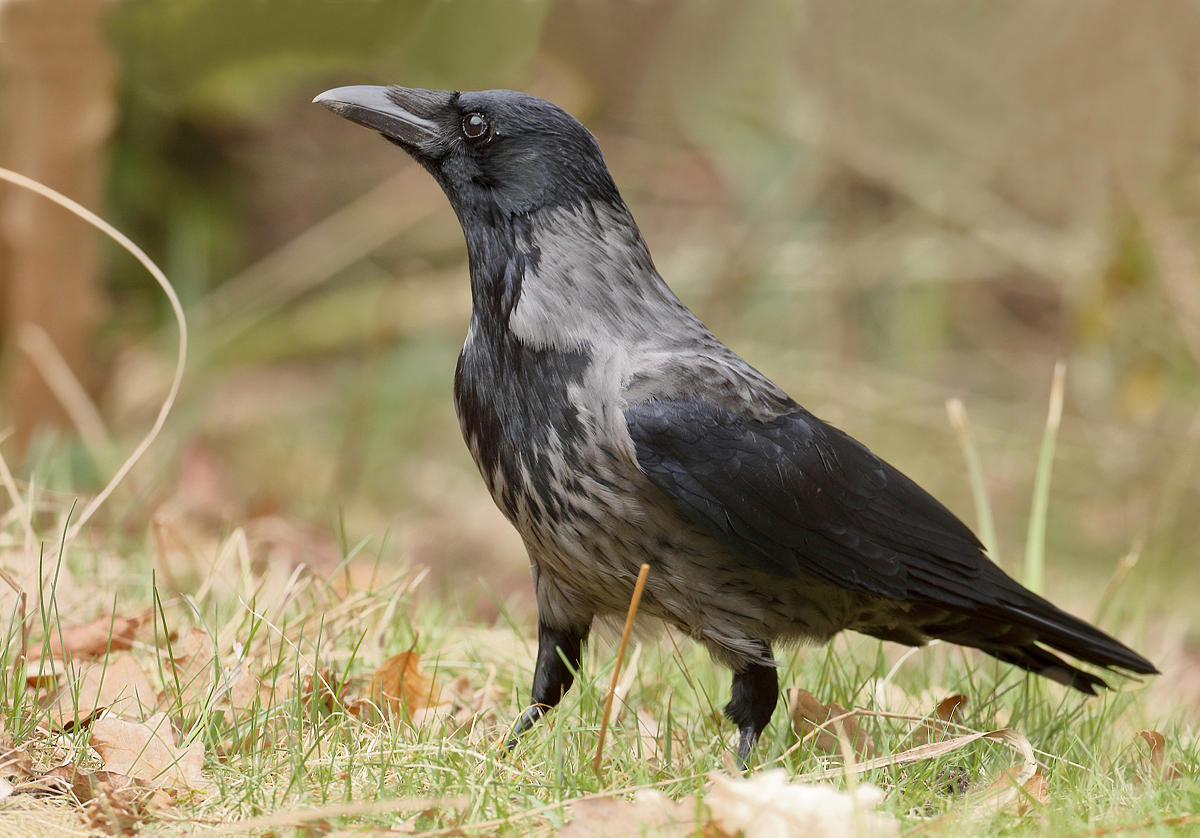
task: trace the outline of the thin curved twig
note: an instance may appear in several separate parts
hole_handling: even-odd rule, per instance
[[[92,212],[75,201],[24,175],[0,167],[0,178],[41,195],[63,207],[106,234],[138,260],[156,280],[168,298],[178,325],[179,332],[177,365],[171,387],[151,430],[126,460],[103,490],[85,507],[77,521],[66,531],[63,542],[64,546],[74,540],[87,522],[127,475],[152,443],[163,426],[180,388],[185,367],[188,341],[186,320],[181,303],[172,285],[160,268],[135,244],[124,234]]]

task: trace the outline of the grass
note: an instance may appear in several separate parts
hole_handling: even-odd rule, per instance
[[[165,586],[152,552],[132,542],[109,551],[75,547],[62,556],[45,540],[41,572],[53,581],[40,608],[32,596],[33,643],[70,625],[108,615],[152,614],[131,649],[159,691],[184,743],[203,742],[213,792],[182,796],[176,806],[148,817],[139,834],[230,833],[314,834],[333,829],[408,829],[431,836],[456,827],[469,835],[550,834],[570,816],[563,805],[581,797],[656,786],[673,797],[703,792],[709,772],[726,770],[735,730],[721,715],[731,679],[700,647],[672,635],[648,640],[625,661],[623,698],[614,716],[601,774],[590,770],[616,651],[604,638],[589,646],[578,682],[547,720],[525,736],[510,758],[498,749],[528,695],[536,633],[528,620],[505,613],[492,625],[472,621],[456,603],[422,594],[419,570],[378,566],[369,540],[347,548],[345,565],[326,577],[256,564],[235,531],[196,562],[207,574],[182,589]],[[938,700],[956,692],[969,696],[961,725],[979,731],[1009,726],[1023,733],[1035,747],[1049,796],[1025,813],[969,814],[971,803],[954,789],[986,786],[1015,760],[1005,747],[980,741],[939,759],[870,772],[860,778],[889,790],[882,807],[913,833],[938,830],[941,817],[978,834],[1087,835],[1120,825],[1136,836],[1193,834],[1197,825],[1167,825],[1170,819],[1200,811],[1200,786],[1191,772],[1171,783],[1153,778],[1137,730],[1155,726],[1167,737],[1169,761],[1192,767],[1200,762],[1195,733],[1182,718],[1147,719],[1136,684],[1091,700],[944,643],[918,651],[898,664],[902,649],[847,634],[826,647],[785,650],[781,682],[850,707],[928,715]],[[6,731],[29,750],[40,770],[68,761],[96,767],[85,725],[64,733],[46,730],[45,692],[26,685],[19,653],[21,628],[8,596],[0,713]],[[412,723],[379,718],[361,712],[372,673],[387,656],[415,645],[426,668],[458,706],[452,716],[418,713]],[[840,759],[797,744],[782,701],[753,758],[761,768],[778,766],[797,776],[839,765]],[[215,656],[192,684],[182,683],[169,647],[197,627],[210,639]],[[869,715],[864,720],[878,754],[898,753],[913,745],[914,722]],[[225,687],[234,671],[259,682],[254,698],[235,711]],[[24,538],[12,516],[4,537],[15,550]],[[7,821],[30,812],[0,806],[0,830]],[[657,736],[638,735],[638,715],[657,726]],[[60,818],[61,800],[46,801],[46,819]]]

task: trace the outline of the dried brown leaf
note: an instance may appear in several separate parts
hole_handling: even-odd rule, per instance
[[[430,674],[426,673],[420,662],[420,655],[412,649],[389,658],[377,669],[372,678],[369,694],[371,701],[387,715],[393,718],[400,718],[402,714],[412,721],[415,714],[428,708],[440,706],[441,691]]]
[[[130,776],[109,771],[87,772],[80,769],[78,765],[68,763],[52,768],[37,778],[48,790],[63,794],[72,794],[79,802],[84,803],[101,794],[116,794],[131,802],[137,802],[146,796],[147,788]]]
[[[241,661],[223,675],[224,703],[234,716],[240,717],[263,708],[270,707],[287,698],[290,693],[291,680],[287,678],[279,679],[269,682],[255,675],[257,661],[252,658]]]
[[[379,709],[373,701],[369,698],[361,698],[348,702],[345,706],[347,713],[355,718],[366,721],[378,719],[378,713]]]
[[[198,741],[183,749],[177,746],[174,732],[165,714],[157,713],[142,722],[131,722],[113,717],[106,717],[93,723],[89,743],[101,757],[106,770],[128,775],[154,788],[205,789],[211,785],[203,776],[204,744]]]
[[[960,694],[953,694],[939,702],[935,710],[932,718],[924,722],[913,731],[912,739],[915,744],[920,744],[943,739],[950,733],[951,725],[960,723],[963,709],[968,701],[967,696]]]
[[[211,636],[204,629],[192,628],[170,644],[168,654],[162,657],[166,666],[167,693],[177,704],[186,705],[204,699],[211,690],[213,678],[213,664],[215,653]]]
[[[639,708],[635,715],[640,752],[644,759],[656,763],[662,761],[663,743],[661,727],[652,713],[647,708]]]
[[[1048,786],[1045,776],[1038,770],[1030,771],[1027,764],[1012,767],[1003,771],[998,779],[986,788],[971,795],[970,806],[950,813],[941,820],[947,825],[964,819],[969,822],[981,822],[1001,811],[1024,816],[1034,807],[1040,807],[1049,801]]]
[[[253,675],[245,665],[240,665],[237,670],[233,673],[234,677],[228,685],[227,700],[230,708],[239,714],[254,710],[269,705],[272,692],[260,679]]]
[[[810,693],[801,689],[789,690],[789,712],[794,732],[802,738],[816,731],[813,747],[824,753],[840,754],[839,736],[844,736],[851,744],[856,755],[861,758],[870,758],[875,750],[875,746],[863,726],[859,725],[860,719],[855,711],[848,711],[835,702],[823,703]]]
[[[41,775],[31,777],[28,781],[15,785],[12,794],[27,794],[37,797],[65,797],[74,793],[73,786],[78,769],[75,765],[68,764],[53,768]]]
[[[475,688],[469,676],[463,675],[444,685],[440,696],[443,704],[428,712],[442,713],[460,730],[467,730],[477,744],[483,742],[489,734],[489,730],[498,722],[498,709],[507,706],[508,691],[494,681],[495,672],[493,667],[483,687]]]
[[[1137,733],[1149,746],[1150,751],[1147,757],[1148,769],[1145,773],[1162,782],[1172,782],[1181,778],[1184,773],[1183,767],[1176,763],[1170,764],[1166,763],[1166,741],[1164,735],[1155,730],[1142,730]]]
[[[1017,812],[1024,815],[1027,811],[1031,801],[1040,805],[1048,803],[1050,799],[1047,778],[1038,770],[1033,776],[1023,784],[1022,789],[1024,793],[1017,802]]]
[[[30,660],[26,669],[25,680],[26,686],[32,689],[44,689],[49,690],[57,686],[59,679],[64,673],[61,664],[55,664],[52,659]]]
[[[90,665],[83,670],[75,684],[68,684],[58,690],[52,699],[51,716],[62,726],[81,723],[102,708],[108,708],[110,712],[130,718],[141,719],[157,706],[157,695],[143,669],[133,656],[127,653],[113,656],[106,661]]]
[[[10,778],[15,777],[27,777],[32,775],[32,760],[28,752],[23,748],[16,747],[12,735],[7,733],[0,736],[0,777]]]
[[[30,660],[39,660],[46,650],[51,657],[60,659],[101,657],[111,651],[122,651],[130,649],[137,629],[144,622],[141,617],[123,617],[110,614],[83,625],[69,625],[51,631],[44,644],[35,644],[29,651]]]
[[[657,838],[681,838],[694,835],[699,827],[696,800],[691,796],[677,802],[654,790],[638,792],[633,801],[608,798],[585,799],[570,804],[574,819],[557,833],[558,838],[614,838],[618,836],[653,836]]]
[[[1164,735],[1155,730],[1142,730],[1137,733],[1150,746],[1150,752],[1148,756],[1149,764],[1155,769],[1161,771],[1164,765],[1166,741]]]
[[[33,781],[42,784],[43,789],[49,793],[60,794],[73,794],[81,802],[89,799],[91,795],[86,791],[81,794],[77,786],[84,774],[77,765],[67,763],[50,769]]]
[[[307,710],[315,703],[330,712],[347,705],[346,701],[349,682],[329,667],[325,667],[306,678],[301,688],[300,697],[302,706]],[[371,705],[366,699],[349,703],[348,710],[355,715],[361,715],[360,710],[366,711]]]
[[[944,722],[951,722],[958,723],[961,719],[961,711],[969,701],[968,697],[962,694],[954,694],[940,701],[935,711],[937,718]]]
[[[103,795],[115,796],[129,803],[137,803],[145,797],[145,787],[133,777],[111,771],[99,771],[80,775],[74,784],[76,797],[84,801]]]

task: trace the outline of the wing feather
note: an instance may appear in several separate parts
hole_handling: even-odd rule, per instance
[[[988,561],[972,532],[934,498],[852,438],[800,409],[768,421],[749,420],[706,399],[648,401],[626,411],[625,416],[641,468],[686,514],[728,545],[753,569],[785,579],[804,574],[838,586],[893,598],[907,598],[917,589],[958,602],[973,592],[982,566]]]
[[[1119,666],[1143,674],[1155,672],[1153,665],[1127,647],[1019,585],[989,560],[973,533],[941,503],[852,438],[800,408],[766,421],[743,417],[707,399],[649,400],[624,412],[642,471],[686,514],[727,545],[746,567],[787,580],[805,575],[839,587],[914,604],[916,624],[908,627],[888,623],[865,628],[874,635],[911,642],[923,634],[975,646],[1006,661],[1061,680],[1088,693],[1104,682],[1065,663],[1035,643],[1044,643],[1103,667]]]

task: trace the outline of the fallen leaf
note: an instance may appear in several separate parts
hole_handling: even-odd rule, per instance
[[[59,688],[53,698],[51,713],[61,726],[80,723],[105,707],[112,713],[135,719],[142,718],[155,708],[158,702],[157,695],[142,667],[131,654],[116,655],[105,661],[91,665],[84,669],[76,682]]]
[[[301,689],[300,696],[302,705],[307,711],[315,703],[330,713],[346,705],[348,681],[329,667],[325,667],[306,678]],[[362,699],[350,703],[348,709],[353,716],[368,715],[373,705],[367,700]]]
[[[912,739],[915,744],[919,744],[943,739],[950,733],[951,725],[961,722],[962,710],[968,702],[967,696],[960,694],[953,694],[939,702],[931,719],[925,721],[913,731]]]
[[[252,658],[239,661],[235,666],[223,672],[221,682],[222,700],[228,711],[235,717],[244,717],[256,711],[274,706],[288,697],[292,680],[288,678],[265,680],[256,675],[257,661]]]
[[[1166,746],[1165,736],[1156,730],[1142,730],[1137,733],[1151,748],[1147,758],[1149,771],[1145,773],[1162,782],[1172,782],[1181,778],[1184,773],[1183,767],[1176,763],[1170,764],[1165,762]]]
[[[495,682],[495,667],[489,667],[489,675],[483,687],[475,688],[469,676],[461,675],[443,686],[440,693],[442,703],[433,711],[423,711],[422,715],[426,712],[444,713],[458,731],[467,731],[475,745],[485,741],[498,720],[498,709],[507,706],[508,691]]]
[[[23,748],[16,747],[12,735],[7,733],[0,736],[0,777],[26,777],[32,775],[32,760],[28,752]]]
[[[961,710],[968,702],[968,697],[962,694],[953,694],[940,702],[935,710],[936,717],[944,722],[958,722],[961,717]]]
[[[238,714],[268,706],[272,692],[258,678],[251,674],[245,662],[241,662],[235,669],[226,674],[225,685],[229,707]]]
[[[176,706],[187,705],[205,699],[211,690],[213,681],[213,664],[215,653],[212,639],[204,629],[192,628],[168,646],[168,655],[163,656],[166,666],[166,691]]]
[[[111,793],[118,794],[130,801],[138,800],[146,796],[147,788],[134,778],[110,771],[87,772],[80,769],[78,765],[68,763],[52,768],[36,779],[47,789],[62,794],[72,794],[79,802],[84,803],[93,798],[99,793]]]
[[[673,801],[654,789],[637,792],[633,801],[608,798],[582,799],[571,804],[573,820],[557,832],[558,838],[614,838],[628,836],[653,836],[657,838],[681,838],[694,835],[698,828],[696,800],[690,796],[679,802]]]
[[[647,708],[639,708],[635,715],[641,756],[647,761],[660,762],[662,758],[662,735],[659,723],[652,713]]]
[[[1026,814],[1031,801],[1043,805],[1049,802],[1048,782],[1044,774],[1038,771],[1022,785],[1023,793],[1016,802],[1016,809],[1018,814]]]
[[[854,711],[848,711],[835,702],[824,704],[809,692],[801,689],[789,690],[789,712],[794,732],[802,738],[816,731],[813,746],[819,751],[830,754],[840,754],[839,736],[844,736],[851,743],[856,756],[870,758],[875,749],[874,743],[866,732],[859,724],[860,719]]]
[[[43,644],[34,644],[29,650],[29,660],[39,660],[47,650],[50,656],[59,659],[76,658],[93,658],[100,657],[111,651],[122,651],[130,649],[136,631],[143,621],[140,617],[131,618],[112,615],[107,615],[87,624],[63,626],[52,630]]]
[[[90,791],[86,785],[83,786],[83,794],[78,786],[85,775],[77,765],[68,763],[50,769],[36,779],[45,782],[48,787],[59,790],[63,793],[73,793],[81,802],[91,798]]]
[[[967,807],[950,813],[946,817],[947,824],[964,816],[967,822],[977,823],[984,821],[1000,812],[1023,815],[1028,813],[1032,805],[1040,806],[1049,801],[1046,777],[1036,770],[1030,774],[1026,765],[1019,765],[1002,771],[1000,778],[981,791],[971,793]]]
[[[64,797],[74,793],[73,785],[79,771],[76,765],[66,764],[50,769],[43,774],[31,777],[28,781],[17,784],[13,789],[13,794],[27,794],[37,797],[44,797],[49,796]]]
[[[182,750],[177,746],[174,732],[165,713],[156,713],[142,722],[131,722],[108,716],[93,723],[90,732],[89,744],[100,756],[106,770],[130,776],[152,787],[203,790],[212,784],[201,775],[204,761],[204,745],[198,740]]]
[[[64,674],[62,666],[54,663],[52,658],[29,661],[26,670],[25,678],[26,686],[32,689],[51,689],[56,686],[60,677]]]
[[[385,713],[393,718],[399,718],[402,712],[412,721],[415,714],[427,708],[441,706],[440,689],[435,684],[433,677],[421,667],[419,654],[411,649],[388,658],[376,671],[372,678],[369,693],[371,701]]]
[[[714,825],[721,834],[746,838],[889,838],[899,835],[899,824],[889,817],[871,812],[885,796],[881,789],[868,784],[860,784],[851,792],[844,792],[829,784],[814,785],[790,782],[786,770],[776,769],[745,778],[714,774],[712,790],[705,799]]]
[[[1153,730],[1142,730],[1137,733],[1150,746],[1150,753],[1148,758],[1151,766],[1156,769],[1161,771],[1163,767],[1165,758],[1165,737],[1160,732]]]

